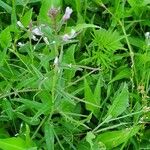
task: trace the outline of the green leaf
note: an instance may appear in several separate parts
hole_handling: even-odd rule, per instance
[[[39,109],[36,113],[31,119],[30,124],[32,123],[33,125],[34,122],[37,123],[38,123],[38,122],[40,115],[44,114],[48,114],[46,113],[51,112],[51,105],[49,103],[45,103],[47,104],[44,104],[42,108]],[[35,122],[35,121],[36,121],[37,122]]]
[[[144,40],[139,38],[138,36],[138,38],[134,37],[129,37],[130,44],[137,47],[142,49],[145,44],[145,41]]]
[[[28,26],[31,20],[32,16],[32,9],[30,9],[30,10],[25,13],[25,15],[21,18],[21,22],[26,28]]]
[[[94,34],[94,38],[93,43],[96,47],[97,46],[104,51],[108,53],[113,52],[119,49],[124,49],[123,46],[122,42],[121,44],[121,39],[125,38],[124,37],[119,35],[120,34],[116,31],[101,29],[97,30],[95,30]]]
[[[84,140],[80,142],[79,142],[77,150],[90,150],[90,144]]]
[[[0,1],[0,7],[4,8],[9,14],[11,14],[12,8],[6,3],[1,0]]]
[[[7,128],[6,130],[4,126],[3,128],[1,124],[0,129],[0,139],[3,138],[1,139],[6,138],[10,137],[9,136],[8,131],[7,133]]]
[[[97,136],[96,139],[97,142],[101,142],[104,143],[107,149],[111,149],[118,146],[123,143],[128,141],[128,139],[135,135],[139,131],[140,127],[141,126],[135,126],[135,127],[123,129],[124,130],[113,131],[109,131],[108,133],[108,131]]]
[[[13,109],[12,109],[10,101],[6,99],[5,98],[2,102],[2,104],[3,108],[10,120],[12,120],[14,115],[13,114]]]
[[[37,125],[41,122],[40,121],[38,117],[29,117],[25,115],[24,114],[19,112],[15,112],[15,115],[19,118],[26,122],[27,123],[31,125]]]
[[[62,0],[51,0],[50,3],[51,1],[50,8],[53,7],[58,8],[62,6]]]
[[[102,81],[101,83],[102,79],[101,78],[103,77],[100,76],[96,85],[94,92],[94,96],[95,102],[98,104],[96,105],[100,105],[101,101],[101,93]]]
[[[31,146],[32,146],[32,141],[30,135],[30,129],[28,125],[26,123],[26,130],[25,134],[26,140],[26,145]]]
[[[116,92],[117,94],[118,95],[114,96],[113,104],[111,105],[108,111],[108,112],[107,116],[116,117],[123,113],[126,109],[128,107],[129,99],[129,97],[128,86],[125,82],[123,86],[120,86],[119,90]]]
[[[76,45],[74,44],[70,46],[66,51],[63,58],[63,62],[66,64],[71,65],[69,64],[74,65],[75,65],[75,60],[74,56]],[[67,80],[71,80],[71,77],[72,79],[75,75],[75,72],[76,70],[70,67],[69,69],[69,66],[66,70],[65,68],[64,75]]]
[[[44,1],[40,1],[42,2],[42,7],[41,5],[40,12],[38,18],[38,19],[40,22],[41,23],[50,23],[50,17],[48,17],[48,13],[49,9],[53,7],[57,8],[61,7],[62,3],[61,0],[42,0]]]
[[[18,137],[17,138],[15,137],[12,138],[0,139],[0,148],[3,150],[27,150],[26,144],[24,140]]]
[[[128,69],[130,68],[124,68],[118,73],[117,74],[109,83],[109,84],[118,80],[125,78],[130,78],[131,74],[130,70]]]
[[[65,31],[68,33],[69,31],[70,33],[72,29],[76,31],[77,32],[79,32],[84,29],[91,28],[96,28],[100,29],[101,27],[98,26],[93,24],[88,24],[84,23],[82,24],[77,24],[76,26],[72,27],[67,27]]]
[[[0,66],[2,67],[3,66],[6,60],[7,56],[7,49],[6,48],[2,50],[4,51],[0,51]],[[2,69],[3,68],[0,69],[1,73],[3,74],[3,72],[1,71]],[[6,67],[5,68],[6,70]],[[4,71],[5,70],[3,70],[3,71]],[[8,73],[8,70],[7,71]]]
[[[12,8],[11,17],[11,21],[12,27],[10,28],[13,28],[13,32],[17,31],[17,26],[16,28],[17,20],[16,7],[16,2],[14,1],[12,1]]]
[[[93,147],[94,143],[93,142],[93,138],[94,140],[96,136],[91,132],[88,132],[86,136],[86,140],[90,145],[91,149]]]
[[[31,77],[27,77],[23,78],[22,79],[18,84],[16,87],[18,88],[16,89],[27,88],[34,88],[38,86],[39,82],[37,77],[35,76]]]
[[[46,144],[47,150],[54,150],[54,133],[53,129],[54,131],[53,125],[47,122],[46,121],[44,129],[45,135]]]
[[[40,0],[16,0],[16,5],[20,5],[24,6],[28,4],[29,3],[34,3],[42,1]]]
[[[87,80],[86,79],[85,77],[84,82],[84,93],[85,101],[89,102],[93,104],[97,105],[97,102],[95,100],[94,95],[91,89]],[[99,112],[99,108],[96,107],[92,105],[86,103],[86,109],[90,111],[97,117],[98,117]]]
[[[41,91],[38,95],[38,96],[42,102],[44,104],[50,102],[48,103],[52,104],[52,101],[51,94],[47,91],[46,90],[44,91],[45,90]]]
[[[81,24],[76,24],[78,25],[73,28],[76,32],[80,32],[78,31],[88,28],[102,28],[98,26],[93,24],[88,24],[85,23]]]
[[[15,99],[11,99],[11,101],[15,101],[19,103],[23,103],[28,109],[33,109],[38,110],[43,107],[44,104],[40,103],[36,101],[33,101],[29,99],[19,98],[13,98]]]
[[[3,48],[8,48],[11,44],[12,39],[11,36],[9,28],[9,26],[3,30],[0,34],[0,44],[2,47]]]

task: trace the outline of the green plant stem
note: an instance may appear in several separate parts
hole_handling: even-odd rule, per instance
[[[132,65],[131,66],[131,76],[132,74],[131,78],[132,88],[132,93],[135,87],[134,80],[134,76],[136,80],[136,85],[138,85],[138,82],[136,74],[136,70],[134,60],[134,51],[133,53],[132,48],[128,39],[128,38],[125,28],[123,24],[120,20],[120,19],[117,18],[106,6],[102,3],[99,4],[103,7],[103,8],[109,12],[109,14],[111,14],[114,19],[118,22],[122,29],[124,36],[125,34],[125,39],[127,43],[128,47],[131,60]]]

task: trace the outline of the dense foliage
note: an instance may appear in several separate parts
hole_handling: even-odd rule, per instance
[[[150,86],[150,0],[0,0],[0,149],[5,150],[108,150],[129,150],[150,149],[150,130],[149,126],[150,116],[150,97],[149,99]]]

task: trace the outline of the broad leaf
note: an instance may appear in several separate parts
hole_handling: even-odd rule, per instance
[[[32,16],[32,9],[30,9],[30,10],[25,13],[25,14],[21,19],[21,21],[25,28],[26,27],[29,25],[29,24],[31,20]]]
[[[122,85],[120,88],[117,92],[117,94],[114,98],[113,103],[110,107],[108,111],[108,112],[107,116],[112,117],[116,117],[123,113],[126,109],[128,107],[129,99],[129,97],[128,86],[125,82],[122,88]]]
[[[27,149],[26,144],[24,140],[18,137],[17,138],[15,137],[12,138],[0,139],[0,148],[3,150],[26,150]]]
[[[55,8],[60,8],[62,4],[62,1],[60,0],[43,0],[41,1],[42,3],[42,7],[41,5],[40,12],[38,18],[38,20],[42,23],[50,23],[50,16],[49,18],[48,13],[49,9],[54,7]]]
[[[112,131],[106,132],[101,134],[96,137],[96,141],[99,142],[100,142],[104,143],[107,149],[114,149],[112,148],[116,147],[121,144],[128,141],[128,139],[135,135],[139,130],[140,128],[140,126],[135,126],[135,127],[123,129],[124,130]]]
[[[75,70],[76,71],[73,67],[72,69],[71,65],[73,65],[75,64],[75,60],[74,56],[76,45],[73,45],[69,47],[65,53],[65,54],[63,58],[63,62],[68,65],[70,65],[70,66],[70,67],[66,68],[64,72],[65,77],[67,80],[71,80],[71,78],[73,78],[75,74]]]
[[[3,49],[4,48],[8,48],[11,44],[12,39],[11,36],[9,27],[7,27],[7,28],[3,30],[0,34],[0,43]]]
[[[109,83],[109,84],[118,80],[125,78],[130,78],[131,74],[130,70],[128,68],[124,68],[118,73],[117,74]]]

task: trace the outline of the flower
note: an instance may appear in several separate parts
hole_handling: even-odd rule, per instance
[[[41,27],[37,27],[33,29],[32,32],[34,35],[42,36],[43,34],[41,30]]]
[[[63,41],[68,42],[66,41],[70,40],[70,36],[68,34],[64,34],[62,37]]]
[[[48,16],[51,17],[55,18],[57,15],[60,9],[61,8],[55,8],[54,7],[50,8],[50,10],[48,12]]]
[[[63,21],[67,21],[70,17],[71,13],[72,15],[73,10],[69,7],[67,7],[65,11],[65,14],[63,16]]]
[[[24,43],[18,42],[18,46],[21,47],[25,45]]]
[[[70,35],[68,34],[64,34],[62,37],[63,41],[67,42],[68,41],[76,37],[77,35],[76,31],[73,29],[72,28]]]

